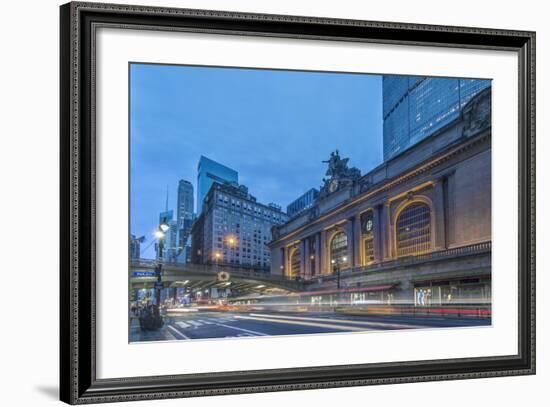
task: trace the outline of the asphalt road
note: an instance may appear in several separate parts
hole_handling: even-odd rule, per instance
[[[284,335],[303,335],[303,334],[407,329],[478,326],[490,325],[491,321],[487,318],[454,318],[432,317],[392,316],[354,316],[331,313],[260,313],[198,312],[190,312],[175,316],[165,317],[165,324],[161,329],[154,331],[141,331],[137,319],[132,319],[130,326],[130,342],[147,341],[180,340],[222,338],[246,337]]]

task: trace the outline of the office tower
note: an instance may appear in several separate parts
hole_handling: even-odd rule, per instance
[[[448,78],[440,78],[413,76],[384,75],[383,80],[383,155],[385,161],[394,157],[420,141],[440,130],[460,116],[461,109],[474,96],[484,89],[491,86],[491,80]]]
[[[287,206],[287,215],[290,217],[297,215],[306,210],[312,207],[319,194],[319,190],[312,188],[309,190]]]
[[[266,244],[272,240],[271,230],[273,226],[282,224],[288,220],[288,216],[276,206],[258,203],[255,197],[250,194],[246,186],[215,182],[206,197],[201,214],[194,224],[192,231],[192,252],[191,259],[192,263],[221,264],[251,267],[268,270],[270,265],[270,249]]]
[[[178,244],[177,251],[177,261],[185,263],[189,256],[187,255],[182,255],[182,253],[185,249],[191,230],[194,219],[194,188],[190,181],[181,179],[178,184],[177,207],[177,213],[176,217],[177,223],[177,234],[178,232],[177,240]]]
[[[201,155],[199,161],[197,171],[198,171],[197,182],[197,215],[200,215],[202,211],[202,204],[212,185],[215,181],[221,184],[228,183],[233,183],[238,184],[238,172],[228,167]]]

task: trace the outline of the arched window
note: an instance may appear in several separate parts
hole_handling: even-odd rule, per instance
[[[430,209],[428,205],[424,203],[413,203],[405,208],[400,214],[396,223],[396,240],[397,256],[403,256],[416,255],[430,251],[431,247],[431,218]]]
[[[290,262],[290,272],[289,277],[294,278],[299,276],[300,274],[300,250],[299,248],[295,248],[291,253]]]
[[[348,267],[348,260],[347,256],[348,252],[348,243],[346,234],[343,232],[337,232],[334,236],[331,242],[330,249],[331,259],[331,263],[340,267],[340,268]]]
[[[361,228],[362,254],[362,265],[368,265],[374,261],[374,215],[372,210],[368,210],[360,215]]]

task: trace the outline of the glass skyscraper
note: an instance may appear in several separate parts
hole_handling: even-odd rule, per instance
[[[197,214],[200,215],[202,211],[202,204],[210,189],[213,183],[216,182],[223,184],[227,183],[231,184],[234,183],[238,184],[238,172],[232,169],[206,157],[201,156],[199,160],[197,171],[198,171],[197,182]]]
[[[384,75],[383,80],[383,150],[384,160],[390,159],[442,128],[460,116],[461,108],[478,93],[482,90],[491,86],[491,80],[448,78],[439,78],[415,76]]]
[[[319,190],[312,188],[309,190],[287,206],[287,216],[292,217],[312,207],[319,194]]]
[[[177,213],[176,217],[177,221],[178,244],[177,253],[177,260],[185,263],[188,257],[187,252],[181,257],[181,253],[185,251],[189,237],[191,232],[192,224],[194,220],[194,189],[191,182],[181,179],[178,184],[177,209]]]

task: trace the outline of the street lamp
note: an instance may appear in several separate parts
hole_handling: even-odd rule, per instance
[[[162,268],[164,248],[164,241],[166,233],[171,227],[165,222],[161,222],[158,229],[155,232],[155,237],[157,237],[158,241],[157,266],[155,272],[156,272],[157,282],[155,289],[155,301],[157,307],[155,311],[156,316],[160,316],[161,287],[162,283]]]
[[[345,264],[347,262],[347,258],[348,257],[344,256],[336,259],[332,259],[331,262],[333,264],[334,270],[337,274],[337,289],[340,289],[340,278],[341,264]]]
[[[214,256],[216,264],[216,274],[219,270],[219,260],[221,257],[221,253],[219,252],[215,252]]]

